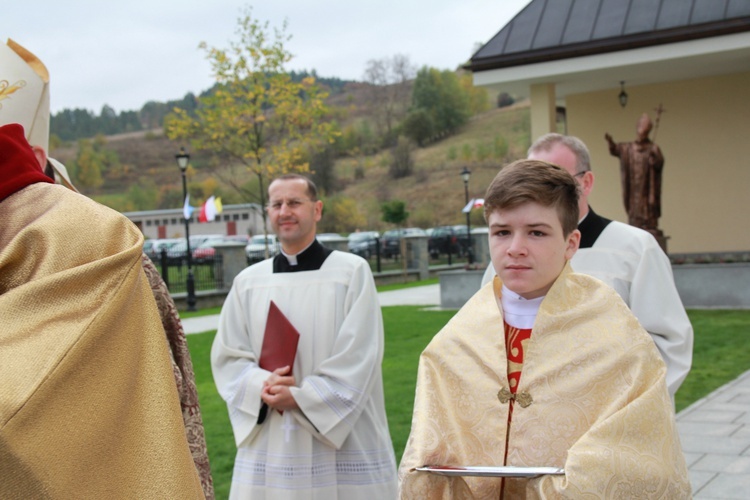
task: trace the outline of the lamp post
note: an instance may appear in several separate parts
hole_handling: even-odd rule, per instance
[[[186,237],[187,263],[188,268],[187,279],[187,311],[196,311],[196,302],[194,276],[192,265],[192,255],[190,245],[190,239],[189,226],[190,218],[184,214]],[[182,146],[179,153],[175,155],[176,160],[181,171],[183,188],[183,199],[187,200],[186,170],[189,163],[190,156]]]
[[[470,228],[470,214],[471,210],[470,209],[466,211],[467,227],[467,246],[468,264],[472,264],[473,262],[472,242]],[[470,178],[471,172],[467,167],[464,167],[460,173],[464,183],[465,191],[465,206],[468,205],[469,201],[468,183]]]

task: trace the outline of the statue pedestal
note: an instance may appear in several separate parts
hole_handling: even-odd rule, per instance
[[[669,237],[664,235],[662,231],[658,229],[648,229],[647,231],[654,236],[662,250],[667,254],[667,241]]]

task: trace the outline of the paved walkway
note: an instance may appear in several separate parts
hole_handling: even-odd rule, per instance
[[[439,306],[440,302],[440,291],[439,284],[420,286],[378,293],[381,306],[410,305]],[[185,319],[181,320],[186,334],[200,333],[217,329],[219,315],[212,315]]]
[[[679,434],[689,470],[694,498],[704,500],[750,499],[750,369],[733,381],[723,386],[679,413],[677,419]],[[378,293],[382,306],[409,305],[440,306],[439,284]],[[217,329],[218,315],[184,319],[183,326],[187,334],[198,333]]]
[[[750,499],[750,370],[739,377],[683,410],[677,416],[677,423],[681,441],[689,469],[694,498],[699,499]]]

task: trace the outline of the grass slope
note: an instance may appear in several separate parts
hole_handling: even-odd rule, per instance
[[[388,175],[390,152],[384,152],[371,157],[339,159],[336,163],[336,177],[345,186],[341,194],[356,201],[360,213],[365,214],[367,227],[379,229],[382,225],[379,207],[382,202],[394,199],[407,201],[407,211],[411,214],[407,225],[423,227],[465,223],[465,215],[461,211],[465,203],[464,185],[459,173],[464,166],[468,166],[472,173],[469,185],[469,196],[482,198],[486,188],[503,164],[525,156],[530,140],[529,108],[526,103],[507,108],[494,109],[476,116],[457,134],[423,148],[414,150],[414,171],[412,175],[399,179],[393,179]],[[356,178],[357,167],[363,168],[364,178]],[[477,210],[477,214],[481,220],[481,213]]]

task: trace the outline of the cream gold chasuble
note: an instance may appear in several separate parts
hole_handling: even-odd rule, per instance
[[[572,273],[568,264],[542,302],[525,355],[511,423],[508,429],[509,389],[502,314],[491,283],[482,288],[436,336],[421,355],[411,433],[399,468],[401,498],[572,498],[690,498],[688,473],[675,426],[673,405],[666,389],[664,364],[647,332],[641,328],[617,293],[593,277]],[[543,466],[565,467],[565,475],[523,479],[505,479],[503,493],[500,478],[440,476],[413,470],[421,465],[475,466],[482,465]]]
[[[117,213],[63,187],[36,182],[0,202],[0,312],[0,498],[181,498],[203,498],[202,488],[188,447],[164,332],[141,262],[142,236],[132,223]]]

